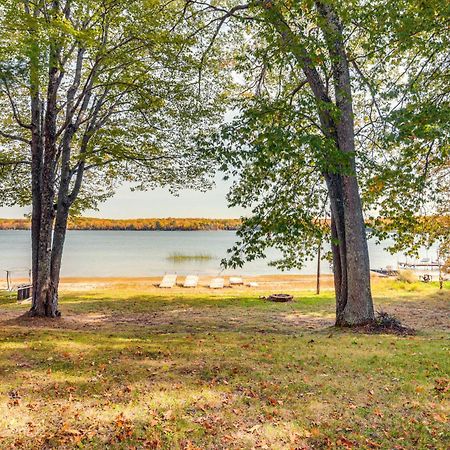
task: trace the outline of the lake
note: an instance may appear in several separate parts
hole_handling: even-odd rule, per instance
[[[184,274],[189,273],[207,275],[216,275],[221,271],[220,260],[226,256],[226,250],[232,246],[236,239],[236,233],[232,231],[74,231],[68,231],[63,260],[62,276],[85,277],[108,277],[157,276],[169,271]],[[23,230],[0,230],[0,270],[15,267],[29,267],[31,258],[30,239],[30,232]],[[379,268],[391,265],[395,267],[398,259],[405,260],[401,255],[391,255],[373,241],[368,241],[372,268]],[[277,269],[268,265],[266,259],[248,263],[241,269],[224,271],[225,274],[236,273],[248,275],[259,275],[280,273]],[[212,259],[175,262],[168,257],[173,253],[194,254],[203,254],[212,255]],[[290,273],[313,274],[316,270],[316,262],[311,261],[301,270],[295,270]],[[330,273],[329,263],[322,261],[321,266],[322,273]],[[436,250],[429,250],[429,257],[435,259]],[[276,257],[276,252],[270,251],[268,255],[269,259]],[[424,250],[423,256],[427,256]]]

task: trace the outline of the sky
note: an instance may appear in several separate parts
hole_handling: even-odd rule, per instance
[[[118,189],[116,195],[100,205],[99,211],[86,211],[83,215],[87,217],[112,218],[122,219],[133,218],[194,217],[217,218],[238,218],[243,214],[244,210],[240,208],[227,208],[226,195],[230,186],[230,182],[226,182],[218,177],[214,188],[205,193],[189,190],[181,191],[177,198],[165,189],[157,189],[153,191],[139,192],[132,192],[127,184]],[[0,207],[0,218],[21,218],[31,209],[14,207],[8,208]]]

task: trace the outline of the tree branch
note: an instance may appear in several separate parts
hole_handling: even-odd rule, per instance
[[[16,108],[15,104],[13,99],[7,82],[5,77],[2,77],[2,80],[5,86],[5,91],[9,100],[13,114],[14,119],[16,120],[17,124],[23,128],[29,129],[31,130],[32,129],[32,125],[30,124],[26,124],[21,120]]]
[[[27,140],[27,139],[20,136],[17,136],[0,130],[0,135],[8,139],[22,142],[28,145],[31,145],[31,140]]]

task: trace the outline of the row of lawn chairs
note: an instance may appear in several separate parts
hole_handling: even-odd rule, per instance
[[[177,274],[165,274],[159,286],[161,288],[171,288],[175,286],[177,282]],[[194,288],[198,286],[199,277],[196,275],[187,275],[184,280],[181,286],[188,288]],[[222,277],[215,277],[217,278],[212,278],[209,284],[209,288],[214,289],[220,289],[224,288],[225,283],[225,279]],[[244,285],[243,279],[239,276],[230,276],[229,279],[229,286],[238,285]],[[250,287],[256,287],[259,285],[255,282],[249,282],[245,284]]]

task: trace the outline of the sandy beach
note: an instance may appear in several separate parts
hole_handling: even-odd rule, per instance
[[[249,292],[287,291],[291,292],[300,291],[311,291],[316,289],[316,276],[299,274],[295,275],[288,275],[278,274],[276,275],[243,276],[244,285],[229,285],[229,276],[222,276],[225,280],[224,288],[216,290],[209,288],[209,283],[213,277],[209,276],[200,276],[197,288],[184,288],[182,285],[186,276],[180,275],[177,279],[177,285],[168,290],[174,293],[207,293],[230,291]],[[162,289],[158,287],[162,277],[62,277],[60,287],[62,292],[67,292],[94,291],[97,289],[107,290],[122,289],[145,292],[146,293],[161,293]],[[333,275],[325,274],[320,277],[320,286],[321,290],[325,291],[334,289],[333,280]],[[376,275],[372,275],[372,283],[376,283],[382,278]],[[259,285],[256,287],[249,287],[245,285],[250,282],[255,282]],[[6,288],[6,280],[0,281],[0,289]],[[13,280],[17,283],[23,283],[27,280]]]

